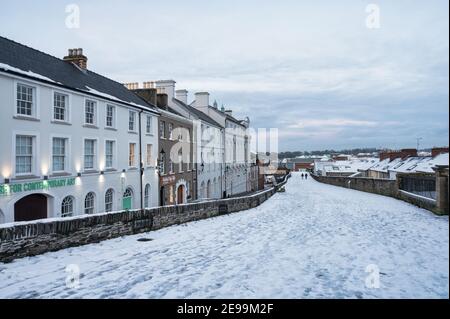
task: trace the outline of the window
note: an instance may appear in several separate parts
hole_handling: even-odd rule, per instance
[[[61,205],[61,217],[69,217],[73,216],[74,205],[74,201],[73,197],[69,196],[68,196],[64,198]]]
[[[135,157],[136,143],[130,143],[129,146],[129,166],[131,167],[135,167]]]
[[[121,207],[125,210],[129,210],[133,208],[133,192],[131,188],[127,188],[124,193],[123,196],[122,203],[123,207]]]
[[[92,192],[91,192],[87,194],[85,198],[85,211],[84,209],[85,214],[93,214],[95,210],[95,194]]]
[[[116,125],[114,125],[115,111],[115,107],[111,105],[107,105],[106,114],[106,127],[111,128],[112,128]]]
[[[150,206],[150,184],[148,184],[145,186],[144,197],[144,208],[149,208]]]
[[[16,174],[24,174],[31,173],[33,168],[33,136],[22,136],[18,135],[20,136],[16,136]]]
[[[62,138],[53,138],[53,157],[52,168],[53,172],[62,172],[66,170],[65,159],[66,161],[66,139]]]
[[[129,111],[129,131],[135,131],[135,125],[136,117],[136,113],[133,111]]]
[[[160,138],[165,138],[165,122],[163,121],[161,121],[159,127],[159,134]]]
[[[108,189],[106,193],[105,194],[105,212],[112,212],[113,208],[113,205],[114,193],[113,189]]]
[[[95,125],[96,117],[95,119],[96,109],[96,102],[88,100],[86,100],[85,105],[85,124]]]
[[[17,84],[17,115],[31,116],[35,115],[34,108],[34,88],[30,86],[22,84]]]
[[[173,124],[171,123],[169,123],[169,128],[168,126],[169,134],[169,139],[171,139],[172,141],[173,137]]]
[[[108,168],[113,168],[114,166],[114,141],[106,141],[105,148],[105,167]]]
[[[159,158],[159,170],[161,175],[165,174],[165,153],[160,153]]]
[[[54,95],[54,110],[53,119],[59,121],[68,121],[68,96],[60,93],[55,92]]]
[[[146,123],[146,132],[147,134],[151,134],[152,132],[152,116],[148,115],[147,114]]]
[[[95,167],[94,162],[95,164],[95,140],[87,139],[86,138],[84,145],[84,169],[94,169]]]
[[[169,161],[169,173],[173,173],[174,171],[174,165],[172,160],[170,158]]]
[[[146,166],[152,166],[152,144],[147,144],[146,147]]]
[[[178,161],[179,173],[183,172],[183,158],[182,151],[180,148],[180,151],[178,153]]]
[[[169,203],[174,203],[174,187],[175,186],[171,185],[169,187]]]

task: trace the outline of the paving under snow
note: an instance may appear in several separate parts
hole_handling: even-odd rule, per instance
[[[380,298],[449,298],[449,236],[448,217],[437,217],[427,211],[394,199],[318,183],[310,179],[304,181],[296,173],[288,183],[286,193],[277,194],[258,208],[230,215],[168,228],[145,234],[126,237],[19,260],[9,264],[0,264],[0,297],[5,298]],[[76,264],[81,272],[78,289],[66,286],[66,266]],[[366,267],[374,263],[379,269],[380,288],[366,287]],[[149,242],[137,242],[142,237],[154,239]]]

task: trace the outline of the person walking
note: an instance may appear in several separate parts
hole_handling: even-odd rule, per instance
[[[303,180],[304,178],[304,174],[302,172],[301,177]]]
[[[305,174],[305,178],[307,181],[308,177],[308,174]]]

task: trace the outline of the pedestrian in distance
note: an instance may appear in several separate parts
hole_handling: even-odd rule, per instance
[[[304,174],[302,172],[301,177],[303,180],[304,178]]]
[[[308,179],[308,174],[305,174],[305,179]]]

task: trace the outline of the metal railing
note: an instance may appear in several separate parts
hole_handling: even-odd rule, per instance
[[[436,177],[433,175],[404,175],[399,177],[399,189],[404,191],[435,200],[436,198]]]

